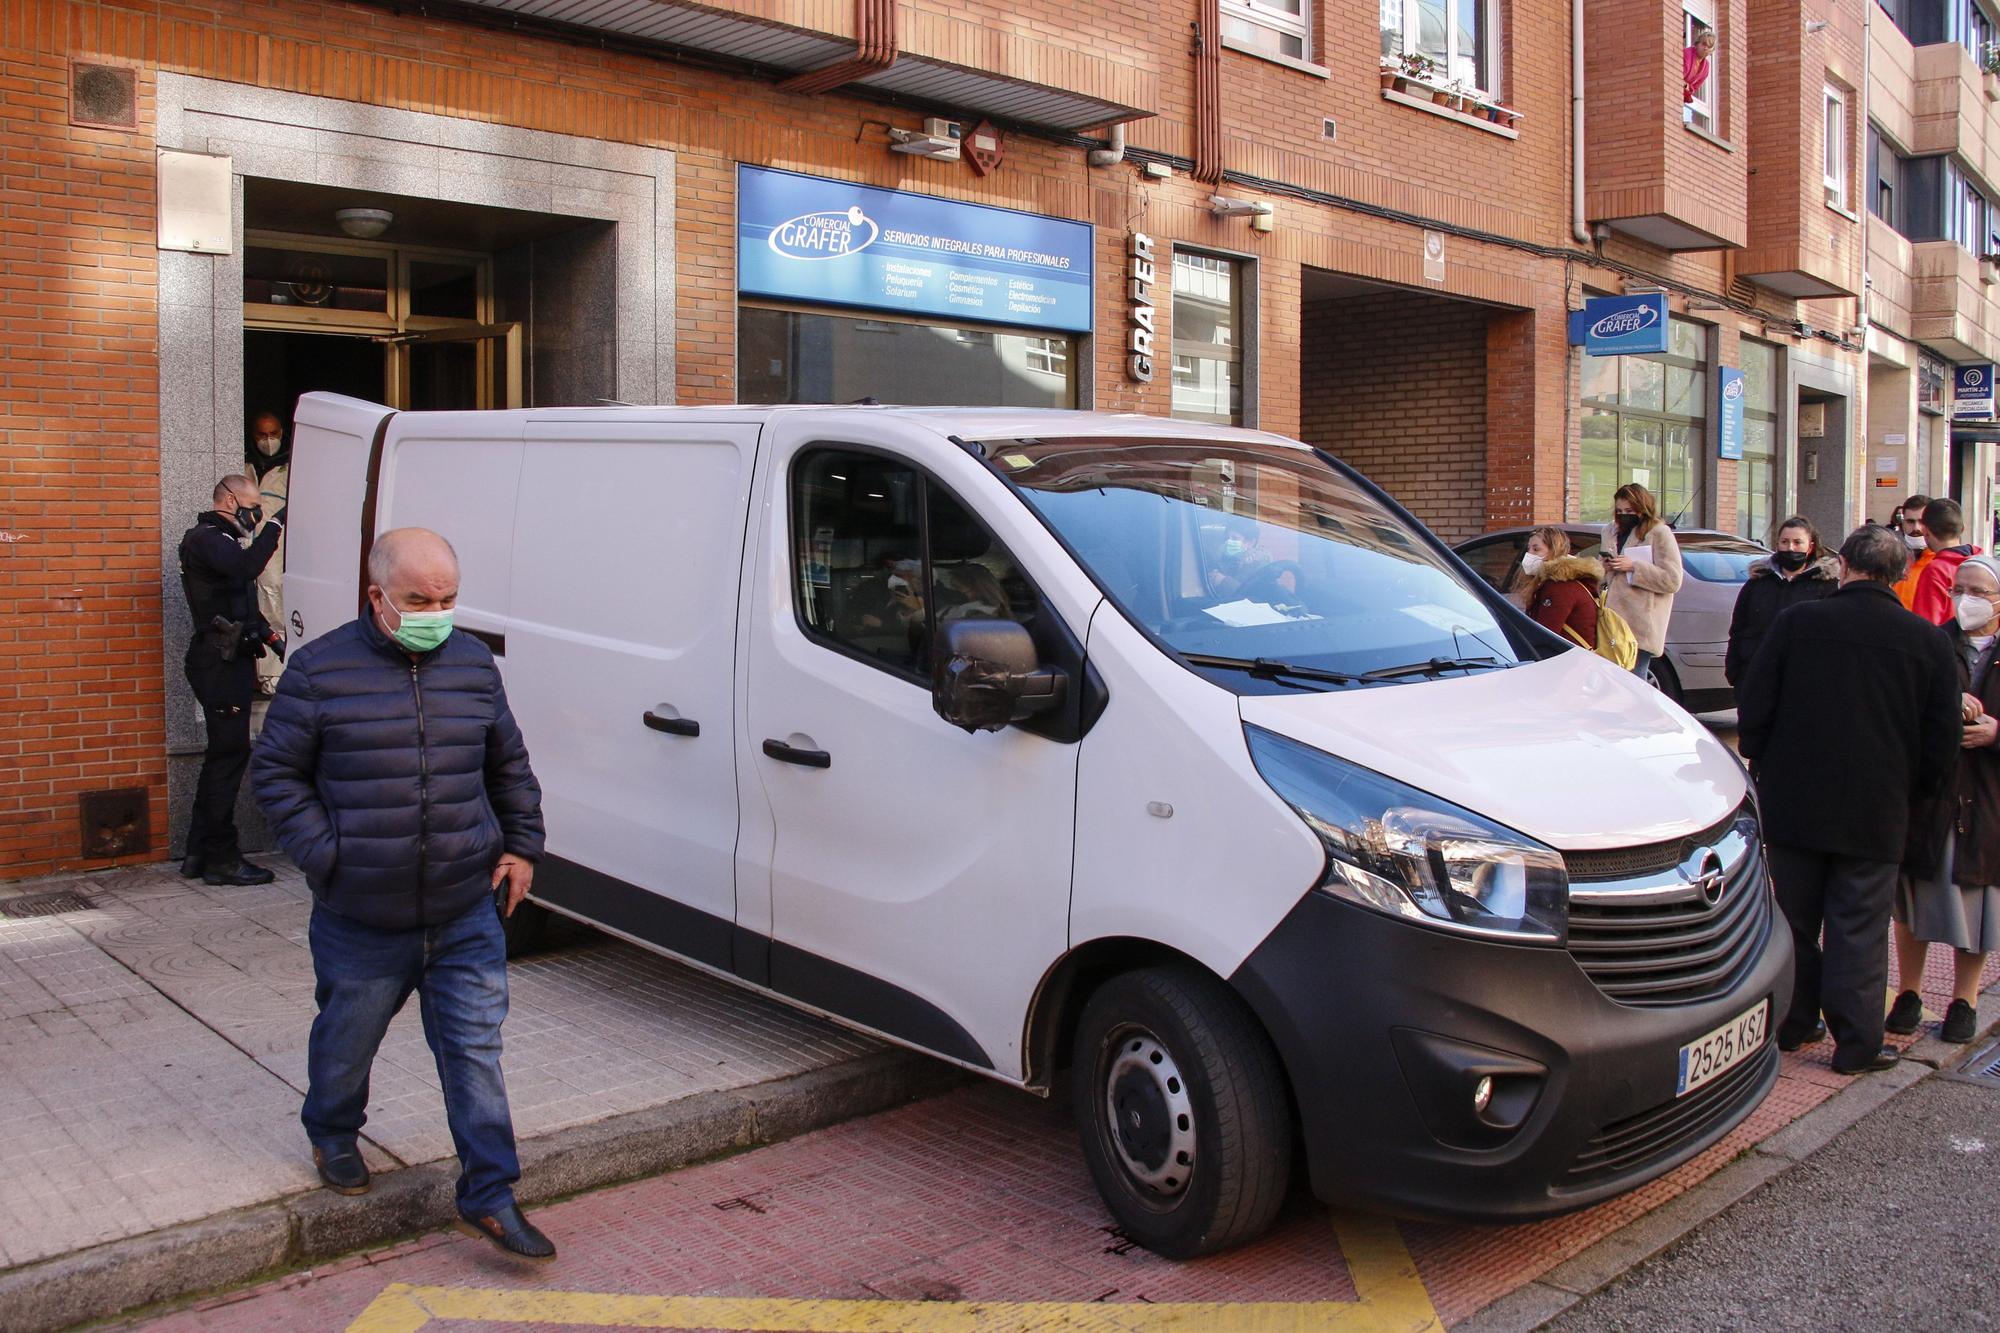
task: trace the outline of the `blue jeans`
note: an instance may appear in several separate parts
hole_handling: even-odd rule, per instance
[[[1649,667],[1655,657],[1654,653],[1643,650],[1638,650],[1633,668],[1633,673],[1643,680],[1647,679]]]
[[[365,1122],[371,1065],[390,1022],[413,991],[418,995],[425,1034],[435,1059],[452,1137],[462,1169],[456,1192],[460,1213],[476,1217],[510,1204],[520,1168],[501,1067],[501,1028],[508,1006],[504,935],[493,901],[484,898],[470,910],[444,925],[406,930],[384,930],[350,920],[315,904],[308,929],[319,1010],[309,1037],[308,1086],[301,1117],[310,1143],[322,1148],[352,1144]]]

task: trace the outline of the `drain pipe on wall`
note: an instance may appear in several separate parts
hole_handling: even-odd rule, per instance
[[[1109,135],[1106,147],[1090,150],[1088,154],[1089,165],[1096,167],[1111,167],[1124,161],[1126,145],[1126,127],[1123,121],[1109,127]]]
[[[1584,0],[1571,0],[1571,71],[1572,203],[1572,233],[1575,240],[1585,247],[1591,246],[1592,240],[1585,216],[1584,182],[1585,124],[1584,95]]]

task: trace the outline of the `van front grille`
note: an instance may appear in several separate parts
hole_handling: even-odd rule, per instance
[[[1779,1055],[1774,1044],[1767,1044],[1764,1050],[1702,1088],[1678,1099],[1603,1127],[1555,1182],[1556,1189],[1580,1187],[1633,1174],[1678,1152],[1690,1144],[1718,1137],[1751,1110],[1774,1078]]]
[[[1619,881],[1667,871],[1685,863],[1699,850],[1714,845],[1748,810],[1747,798],[1745,804],[1712,827],[1668,841],[1613,849],[1563,853],[1569,879],[1573,883],[1594,884]]]
[[[1752,965],[1768,939],[1772,915],[1761,842],[1752,838],[1734,866],[1726,867],[1721,898],[1711,906],[1693,884],[1679,900],[1624,905],[1607,893],[1588,903],[1572,898],[1569,914],[1569,952],[1589,978],[1611,999],[1633,1006],[1674,1006],[1704,1002],[1729,992]]]

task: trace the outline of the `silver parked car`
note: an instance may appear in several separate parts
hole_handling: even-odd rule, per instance
[[[1754,562],[1771,554],[1767,547],[1732,534],[1700,529],[1675,530],[1687,575],[1675,599],[1662,658],[1651,667],[1653,683],[1677,703],[1696,713],[1734,707],[1734,696],[1723,672],[1730,622],[1737,596]],[[1522,527],[1483,534],[1456,545],[1456,552],[1495,588],[1519,601],[1525,594],[1519,568],[1532,528]],[[1601,528],[1592,524],[1562,523],[1577,555],[1600,555]]]

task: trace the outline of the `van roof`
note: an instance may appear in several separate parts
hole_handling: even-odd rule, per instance
[[[759,405],[734,404],[689,406],[608,404],[588,407],[556,407],[450,413],[398,412],[398,416],[433,418],[445,416],[519,416],[534,421],[611,421],[686,420],[693,417],[751,422],[798,415],[843,418],[886,416],[920,424],[942,435],[972,440],[1078,436],[1256,440],[1300,447],[1296,441],[1261,431],[1131,413],[1109,413],[1056,409],[849,404]],[[380,405],[328,392],[303,395],[298,416],[307,417],[316,402],[331,408],[363,408],[379,414],[389,410]]]

